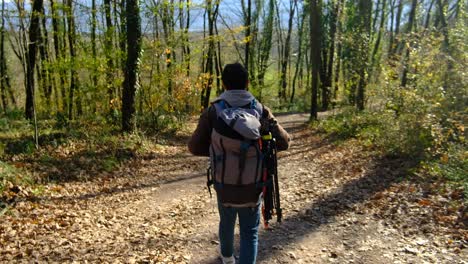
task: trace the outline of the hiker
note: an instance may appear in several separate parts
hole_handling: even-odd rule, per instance
[[[220,219],[219,226],[220,258],[224,264],[234,264],[234,231],[237,214],[239,218],[240,230],[240,247],[239,264],[246,264],[255,263],[257,254],[258,234],[260,219],[261,189],[256,186],[260,181],[261,173],[259,167],[261,156],[258,141],[261,124],[269,124],[270,132],[276,140],[277,150],[286,150],[289,146],[290,137],[287,133],[276,121],[270,109],[260,104],[247,89],[248,83],[248,74],[245,68],[239,63],[225,65],[222,74],[222,80],[224,91],[200,116],[199,123],[188,144],[189,150],[193,155],[210,157],[214,185],[217,195],[218,207]]]

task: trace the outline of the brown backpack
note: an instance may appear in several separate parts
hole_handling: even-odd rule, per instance
[[[262,162],[262,154],[260,148],[260,119],[263,113],[263,106],[254,100],[250,104],[240,107],[232,107],[225,101],[217,101],[212,104],[216,111],[217,118],[213,123],[213,130],[211,135],[210,156],[211,171],[209,172],[208,187],[213,183],[219,199],[224,206],[233,207],[254,207],[260,203],[260,197],[263,185],[261,180]]]

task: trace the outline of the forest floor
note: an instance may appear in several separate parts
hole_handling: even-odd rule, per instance
[[[450,199],[461,194],[438,192],[437,183],[408,174],[416,164],[411,160],[384,156],[351,140],[339,144],[331,138],[318,133],[305,124],[309,116],[301,114],[279,115],[279,120],[293,137],[291,148],[279,154],[279,176],[284,218],[282,223],[272,222],[270,231],[261,228],[259,247],[258,263],[468,263],[468,248],[467,214],[463,206],[453,207]],[[124,162],[114,171],[100,171],[88,176],[86,171],[78,172],[83,180],[58,180],[44,185],[44,190],[38,195],[28,194],[27,190],[15,190],[21,194],[0,217],[0,262],[22,262],[26,261],[51,262],[202,263],[219,263],[217,229],[218,219],[216,201],[207,193],[205,170],[208,162],[207,158],[193,157],[187,151],[185,143],[194,127],[194,122],[189,128],[173,136],[164,147],[146,155],[134,157]],[[39,175],[72,173],[74,162],[84,162],[85,155],[76,160],[65,155],[62,162],[47,167],[29,163]]]

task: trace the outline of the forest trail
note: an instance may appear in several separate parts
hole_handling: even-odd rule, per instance
[[[186,134],[153,155],[132,160],[115,172],[105,173],[86,182],[72,181],[47,185],[43,195],[38,198],[18,201],[14,209],[0,218],[0,262],[33,261],[59,262],[86,261],[90,262],[161,263],[220,263],[217,254],[217,211],[215,198],[210,198],[205,185],[207,158],[193,157],[186,151]],[[401,190],[413,188],[411,183],[401,182],[401,178],[411,166],[411,161],[379,157],[354,144],[338,145],[315,134],[307,126],[308,114],[279,115],[279,122],[292,134],[293,142],[290,149],[279,154],[279,171],[284,220],[280,225],[273,220],[271,231],[261,228],[258,263],[467,263],[468,256],[466,246],[453,247],[457,242],[452,239],[451,247],[442,232],[448,230],[423,220],[426,212],[415,214],[413,205],[397,193]]]

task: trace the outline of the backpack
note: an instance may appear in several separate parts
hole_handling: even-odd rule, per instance
[[[216,109],[216,119],[213,123],[213,128],[211,136],[210,153],[210,163],[211,169],[208,173],[208,189],[213,183],[219,199],[224,206],[231,207],[254,207],[260,203],[260,197],[262,190],[262,154],[259,146],[261,138],[260,130],[261,126],[260,120],[263,114],[263,106],[254,99],[249,104],[239,107],[232,107],[226,100],[219,100],[212,103],[212,107]]]

